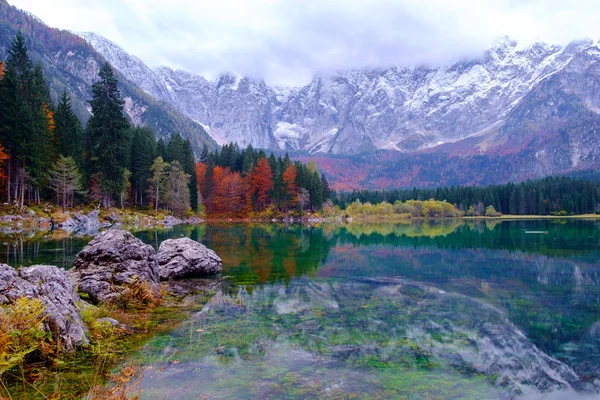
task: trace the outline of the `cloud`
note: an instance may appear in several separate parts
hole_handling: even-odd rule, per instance
[[[266,79],[270,84],[303,84],[316,72],[327,73],[345,69],[423,63],[435,65],[463,58],[478,56],[495,38],[506,35],[525,42],[540,40],[560,44],[584,37],[600,38],[600,13],[595,0],[502,0],[490,1],[468,0],[373,0],[369,1],[313,0],[255,0],[251,1],[235,0],[203,1],[181,0],[54,0],[48,3],[37,0],[12,0],[11,4],[30,11],[52,26],[75,31],[92,31],[107,37],[152,66],[168,65],[212,78],[224,72]]]

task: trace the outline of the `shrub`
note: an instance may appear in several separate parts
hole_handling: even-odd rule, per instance
[[[21,297],[12,304],[1,308],[0,319],[0,375],[12,368],[23,363],[28,355],[37,351],[40,351],[45,354],[49,353],[51,349],[51,333],[45,331],[43,326],[45,306],[39,299],[29,299],[25,297]]]

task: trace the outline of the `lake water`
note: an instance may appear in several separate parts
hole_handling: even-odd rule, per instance
[[[144,399],[253,399],[257,398],[456,399],[598,399],[600,390],[600,222],[579,220],[502,222],[449,220],[435,223],[325,225],[318,227],[272,225],[226,224],[176,227],[169,231],[139,232],[137,236],[156,247],[163,239],[187,236],[206,244],[223,258],[223,275],[230,278],[204,308],[168,334],[158,336],[132,357],[145,366],[141,381]],[[88,241],[55,235],[47,239],[6,237],[0,261],[15,264],[48,263],[69,267],[75,253]]]

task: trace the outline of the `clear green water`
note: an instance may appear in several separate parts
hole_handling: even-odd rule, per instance
[[[139,238],[157,247],[166,238],[189,236],[214,249],[223,259],[224,275],[231,277],[205,308],[168,334],[157,337],[132,357],[146,366],[142,376],[143,399],[357,398],[390,399],[500,399],[517,397],[531,399],[596,399],[600,390],[600,225],[596,221],[549,221],[487,222],[445,221],[437,223],[325,226],[319,227],[236,224],[176,227],[170,231],[137,233]],[[3,240],[8,250],[0,259],[14,264],[49,263],[66,266],[88,239],[25,239],[22,244],[13,237]]]

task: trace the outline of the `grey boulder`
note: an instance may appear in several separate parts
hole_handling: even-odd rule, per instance
[[[107,230],[95,237],[76,257],[73,268],[69,272],[70,277],[76,282],[80,292],[88,294],[94,303],[104,302],[116,299],[123,291],[127,290],[128,286],[136,282],[147,284],[149,289],[160,294],[158,267],[154,250],[151,246],[145,244],[130,233],[122,230]]]
[[[44,312],[44,328],[52,333],[54,340],[59,340],[64,349],[71,351],[78,347],[89,345],[87,329],[81,317],[79,304],[81,300],[76,292],[73,284],[64,271],[54,266],[44,265],[36,265],[18,270],[5,264],[0,264],[0,304],[10,304],[22,297],[39,299],[45,307]]]
[[[189,238],[164,240],[161,244],[157,256],[160,276],[161,280],[188,278],[199,277],[217,274],[222,271],[222,261],[215,252],[209,249],[205,246]]]

